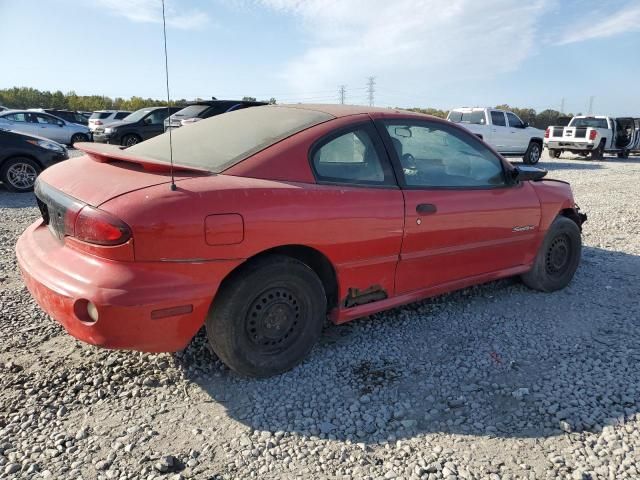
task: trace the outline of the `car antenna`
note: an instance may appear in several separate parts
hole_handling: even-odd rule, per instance
[[[164,43],[165,69],[167,100],[167,109],[168,119],[171,114],[170,107],[170,99],[169,80],[168,61],[167,48],[166,31],[165,8],[165,1],[161,0],[162,2],[163,33]],[[172,133],[171,122],[169,118],[169,139],[170,160],[171,190],[175,191],[177,188],[175,183],[172,146]]]

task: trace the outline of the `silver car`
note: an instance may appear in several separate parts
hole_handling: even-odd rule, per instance
[[[67,122],[55,116],[42,112],[38,112],[23,110],[5,110],[0,113],[0,128],[3,128],[27,134],[43,137],[63,144],[72,145],[77,142],[86,142],[91,140],[91,135],[87,127],[73,123]]]

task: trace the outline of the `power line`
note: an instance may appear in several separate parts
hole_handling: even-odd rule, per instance
[[[373,76],[369,76],[371,77],[368,77],[367,90],[369,103],[369,107],[374,105],[375,83],[375,77]]]

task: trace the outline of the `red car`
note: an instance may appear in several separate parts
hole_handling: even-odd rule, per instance
[[[307,355],[318,338],[326,318],[341,323],[421,299],[504,277],[519,275],[532,288],[548,292],[565,287],[571,281],[581,256],[581,226],[586,217],[575,204],[568,183],[541,179],[546,172],[532,167],[514,167],[469,131],[434,117],[394,110],[361,107],[296,105],[255,107],[218,116],[173,132],[171,152],[168,133],[126,149],[111,145],[78,144],[86,155],[49,168],[40,175],[35,191],[42,217],[21,234],[16,252],[26,285],[41,307],[75,337],[92,344],[110,348],[163,352],[183,349],[204,323],[214,352],[233,369],[245,375],[266,376],[290,369]],[[175,164],[175,189],[171,180],[170,156]]]

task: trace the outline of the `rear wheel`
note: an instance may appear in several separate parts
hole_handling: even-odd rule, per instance
[[[553,149],[549,149],[548,152],[549,157],[554,158],[560,158],[562,152],[560,151],[562,150]]]
[[[259,261],[242,269],[223,285],[216,296],[206,322],[208,339],[214,351],[226,365],[240,374],[256,377],[266,377],[289,370],[304,359],[319,338],[326,314],[326,298],[323,286],[317,275],[304,263],[286,256],[274,255]]]
[[[86,135],[81,133],[76,133],[71,137],[70,141],[70,145],[72,146],[76,143],[83,142],[88,142],[90,138]]]
[[[37,177],[41,171],[41,167],[34,161],[25,157],[15,157],[4,162],[0,171],[0,178],[8,190],[15,192],[25,192],[33,190],[34,185]]]
[[[591,156],[592,160],[599,160],[603,159],[605,146],[605,141],[606,140],[602,139],[596,148],[592,151]]]
[[[620,158],[625,159],[629,157],[630,151],[628,150],[624,150],[620,152],[619,151],[617,155],[619,159]]]
[[[539,142],[531,141],[525,154],[523,157],[524,164],[536,164],[539,162],[542,151],[542,148]]]
[[[126,134],[122,139],[121,145],[128,147],[135,145],[141,141],[140,137],[134,134]]]
[[[566,217],[558,216],[551,225],[539,250],[531,270],[521,276],[524,283],[531,288],[542,291],[549,292],[561,289],[570,283],[580,262],[581,254],[581,233],[577,223]]]

